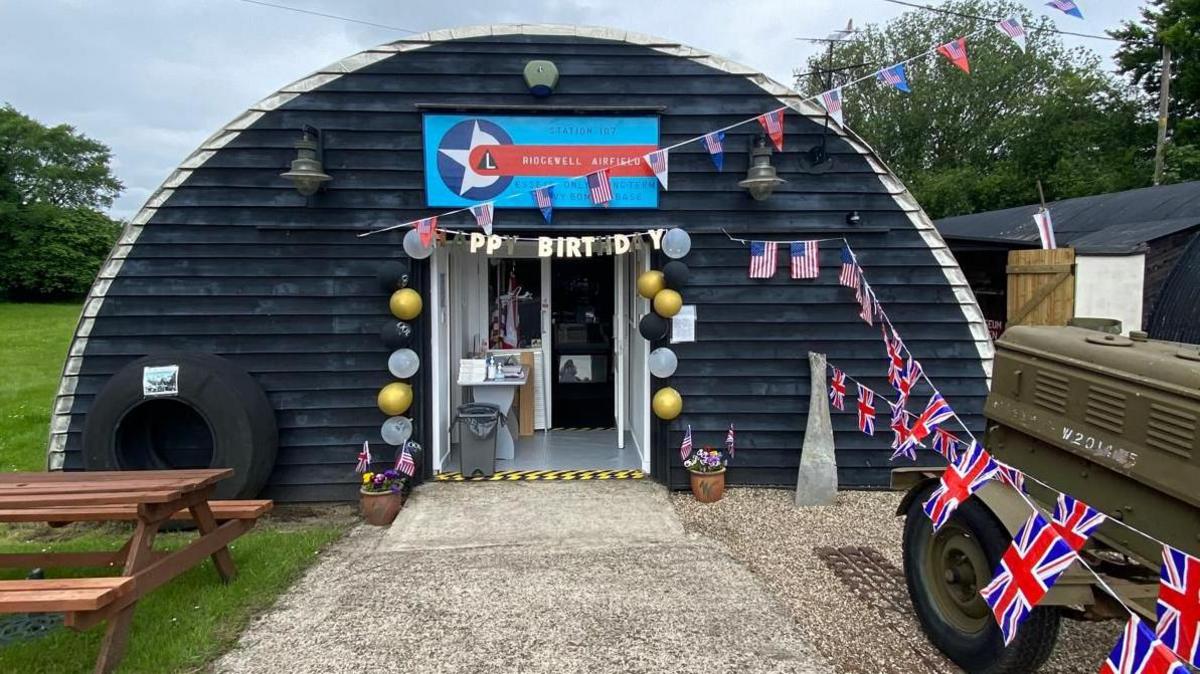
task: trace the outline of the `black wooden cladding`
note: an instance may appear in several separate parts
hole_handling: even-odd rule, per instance
[[[71,411],[66,466],[79,469],[79,434],[91,400],[113,371],[143,354],[167,350],[210,352],[228,357],[255,376],[276,409],[281,449],[266,495],[283,501],[349,499],[355,492],[354,458],[364,438],[382,450],[375,393],[390,380],[377,330],[388,317],[387,296],[374,282],[378,264],[401,254],[401,231],[362,239],[356,233],[438,213],[424,206],[420,104],[457,104],[469,109],[516,104],[526,106],[661,106],[661,145],[670,144],[776,107],[780,103],[745,78],[642,46],[582,38],[517,36],[448,42],[394,56],[321,86],[264,115],[190,174],[148,222],[110,288],[87,341]],[[676,450],[685,426],[692,424],[698,444],[720,445],[729,422],[736,423],[739,451],[729,475],[731,483],[792,485],[803,439],[810,383],[806,353],[816,349],[884,395],[884,352],[879,330],[859,321],[852,291],[837,285],[838,242],[821,243],[822,277],[808,282],[788,280],[785,246],[775,279],[747,279],[748,250],[718,232],[774,239],[847,236],[908,345],[976,431],[986,388],[980,360],[957,300],[934,256],[869,163],[841,138],[827,137],[828,165],[812,171],[799,152],[821,142],[822,126],[790,112],[785,116],[786,151],[771,158],[787,182],[766,202],[753,201],[736,184],[747,168],[746,148],[760,129],[754,122],[726,132],[725,171],[717,172],[704,149],[694,143],[671,153],[671,191],[661,194],[659,210],[557,209],[551,229],[535,210],[496,210],[499,231],[626,231],[679,225],[694,232],[685,302],[698,306],[697,342],[673,345],[681,360],[672,384],[683,393],[685,414],[673,422],[654,424],[654,477],[678,487],[687,483]],[[846,412],[833,414],[842,484],[877,487],[887,482],[890,431],[882,402],[875,439],[857,433],[850,395]],[[294,156],[293,144],[303,124],[322,129],[325,165],[333,180],[326,191],[306,200],[279,176]],[[418,262],[412,280],[427,302],[417,325],[422,362],[413,410],[417,439],[429,448],[428,267]],[[562,73],[556,93],[543,104],[526,93],[520,74],[528,58],[553,58]],[[444,218],[442,225],[470,229],[468,214]],[[863,218],[858,228],[844,224],[851,209]],[[930,393],[921,388],[914,409]]]

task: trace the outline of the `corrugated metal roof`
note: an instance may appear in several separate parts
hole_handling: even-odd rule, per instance
[[[1200,225],[1200,180],[1182,183],[1056,201],[1048,205],[1052,213],[1057,241],[1060,245],[1071,245],[1082,252],[1105,253],[1136,252],[1147,242],[1183,230]],[[1039,207],[1035,204],[936,220],[935,225],[946,240],[965,240],[1006,242],[1018,245],[1037,245],[1038,237],[1032,217]]]
[[[1193,344],[1200,344],[1200,304],[1194,300],[1195,291],[1200,285],[1200,237],[1194,237],[1172,271],[1162,290],[1146,331],[1155,339]]]

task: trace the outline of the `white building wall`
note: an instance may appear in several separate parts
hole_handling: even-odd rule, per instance
[[[1121,321],[1123,333],[1142,329],[1143,291],[1145,267],[1145,255],[1141,253],[1121,256],[1094,256],[1076,255],[1075,303],[1075,317],[1113,318]]]

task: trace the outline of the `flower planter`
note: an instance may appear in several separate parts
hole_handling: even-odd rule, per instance
[[[725,470],[723,467],[720,471],[703,473],[689,470],[691,487],[694,498],[698,501],[704,503],[711,503],[720,500],[723,496],[725,484]]]
[[[390,492],[368,492],[360,489],[360,501],[362,515],[367,523],[376,526],[389,526],[397,516],[403,505],[404,499],[403,494]]]

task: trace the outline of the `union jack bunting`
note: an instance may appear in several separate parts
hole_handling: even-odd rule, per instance
[[[1169,648],[1156,638],[1153,632],[1137,617],[1131,616],[1111,652],[1099,670],[1099,674],[1187,674],[1187,670],[1183,664],[1179,662]]]
[[[777,151],[782,152],[784,135],[783,122],[784,109],[780,108],[760,115],[757,118],[764,130],[771,139]]]
[[[1052,0],[1046,3],[1047,6],[1057,9],[1071,16],[1081,19],[1083,19],[1083,16],[1079,8],[1075,2],[1071,0]]]
[[[911,393],[915,386],[919,381],[923,373],[922,366],[910,354],[903,374],[898,383],[898,393],[899,391],[898,403],[902,406],[906,403]]]
[[[876,75],[877,79],[882,83],[890,85],[903,92],[910,93],[910,89],[906,75],[906,67],[904,63],[900,63],[890,67],[880,70]]]
[[[610,179],[610,171],[606,168],[587,175],[586,178],[590,198],[593,204],[607,206],[612,201],[613,196]]]
[[[859,282],[859,286],[856,290],[856,299],[860,306],[859,317],[869,325],[873,325],[874,307],[875,303],[872,290],[866,280],[860,278]]]
[[[412,477],[416,471],[416,467],[411,448],[411,441],[406,441],[402,447],[400,455],[394,468],[399,472]]]
[[[356,473],[362,474],[368,471],[372,459],[368,442],[364,441],[362,450],[357,455]]]
[[[939,485],[923,505],[924,512],[930,517],[935,531],[939,530],[951,516],[956,508],[964,502],[990,479],[996,473],[997,465],[986,450],[976,442],[972,441],[968,447],[947,468],[941,476]]]
[[[961,442],[957,437],[939,427],[934,429],[932,444],[932,449],[947,458],[950,462],[954,462],[957,457],[957,449]]]
[[[890,337],[887,325],[881,326],[889,360],[887,376],[888,381],[898,392],[900,389],[900,383],[905,377],[905,369],[904,362],[901,352],[903,346],[898,336],[893,331]]]
[[[872,390],[860,384],[858,384],[858,426],[860,431],[873,437],[875,425],[875,410],[874,401],[875,395]]]
[[[735,455],[735,437],[734,424],[731,423],[727,432],[725,443],[726,450],[730,459]]]
[[[841,252],[841,271],[839,277],[839,283],[843,286],[855,289],[857,290],[860,284],[858,265],[852,253],[847,245],[843,245]]]
[[[830,391],[829,396],[833,406],[839,410],[844,410],[844,400],[846,391],[845,378],[845,374],[837,368],[833,368]]]
[[[815,241],[797,241],[790,244],[791,261],[790,269],[791,279],[810,279],[819,277],[819,244]]]
[[[908,414],[902,405],[893,405],[889,404],[892,408],[890,427],[894,434],[892,443],[893,453],[888,461],[893,461],[902,456],[915,462],[917,442],[913,439],[910,431],[906,424]]]
[[[437,216],[423,219],[417,221],[416,227],[422,246],[428,248],[432,245],[436,230]]]
[[[1028,492],[1025,488],[1025,475],[1019,470],[1006,464],[998,462],[999,470],[996,476],[997,480],[1022,492]]]
[[[910,432],[914,440],[919,442],[930,435],[937,426],[954,416],[954,412],[941,394],[936,391],[931,397],[926,407],[913,424]]]
[[[1013,40],[1024,53],[1026,49],[1026,34],[1024,28],[1016,17],[1001,20],[995,24],[996,28]]]
[[[774,276],[777,265],[777,242],[751,241],[750,248],[749,278],[770,278]]]
[[[494,205],[491,201],[470,207],[470,211],[475,218],[477,225],[488,235],[492,234],[494,213]]]
[[[1080,551],[1089,537],[1105,520],[1106,516],[1067,494],[1060,493],[1052,517],[1051,523],[1060,537],[1075,551]]]
[[[535,201],[548,225],[552,222],[553,203],[553,186],[545,186],[534,190]]]
[[[1157,615],[1158,621],[1156,631],[1158,638],[1181,658],[1194,666],[1200,667],[1200,560],[1174,548],[1163,546],[1163,564],[1160,574],[1160,588],[1157,604]]]
[[[995,571],[995,578],[979,592],[991,609],[1001,630],[1006,647],[1015,637],[1019,626],[1076,557],[1075,553],[1041,514],[1034,512],[1018,531]]]
[[[658,150],[647,154],[643,157],[646,163],[660,182],[664,190],[668,189],[668,150]]]
[[[719,172],[723,170],[723,141],[725,136],[725,132],[715,132],[704,135],[702,141],[704,145],[711,157],[714,164]]]
[[[692,434],[692,430],[690,424],[689,424],[685,435],[681,443],[680,450],[681,460],[686,460],[692,452],[693,445]]]
[[[820,95],[820,99],[829,116],[836,121],[839,125],[844,126],[841,87],[824,92]]]
[[[970,70],[965,42],[965,38],[961,37],[937,47],[937,52],[945,57],[960,69],[969,74]]]

